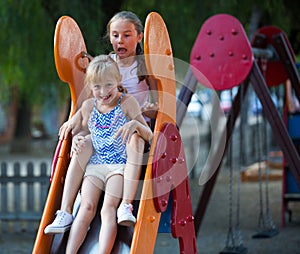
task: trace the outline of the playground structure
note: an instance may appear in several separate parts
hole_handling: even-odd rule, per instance
[[[133,232],[127,229],[122,228],[113,253],[153,253],[157,233],[161,216],[166,211],[168,204],[172,203],[171,230],[173,236],[179,239],[180,247],[180,253],[197,253],[196,236],[200,227],[226,151],[233,133],[233,128],[240,113],[241,104],[250,84],[251,84],[262,105],[264,114],[271,126],[273,132],[283,152],[288,169],[298,186],[300,186],[300,159],[286,126],[277,111],[269,93],[268,86],[275,86],[281,84],[289,78],[298,99],[300,94],[299,77],[296,68],[292,50],[284,33],[279,29],[270,28],[258,31],[251,46],[241,24],[233,16],[222,14],[213,16],[203,24],[191,53],[191,65],[175,106],[175,83],[174,66],[171,45],[165,25],[161,17],[156,13],[150,13],[145,23],[145,58],[148,71],[157,81],[159,93],[159,111],[154,129],[155,135],[151,148],[140,201],[136,225]],[[177,127],[180,127],[186,111],[187,106],[198,83],[215,90],[230,89],[237,86],[239,90],[233,101],[221,139],[225,143],[217,145],[218,149],[210,155],[215,164],[208,165],[207,179],[194,215],[192,213],[187,172],[182,142]],[[58,144],[54,157],[52,182],[33,252],[40,253],[63,253],[61,249],[65,244],[67,236],[47,236],[43,234],[43,228],[53,219],[55,211],[59,208],[64,178],[69,161],[68,154],[71,142],[71,136]],[[58,60],[62,52],[55,51],[56,63],[59,76],[63,81],[69,83],[72,97],[72,109],[69,116],[75,113],[84,75],[84,68],[88,65],[88,60],[82,56],[81,52],[87,52],[79,29],[79,37],[69,41],[65,40],[75,35],[62,31],[67,36],[60,41],[58,35],[63,26],[63,22],[74,22],[63,16],[57,26],[56,45],[63,44],[65,50],[71,43],[77,49],[76,54]],[[93,236],[93,240],[87,240],[80,253],[90,251],[97,244],[95,236],[99,230],[101,224],[100,220],[95,218],[89,234]],[[252,47],[258,49],[262,56],[275,54],[279,57],[274,61],[267,62],[267,70],[266,75],[262,75],[262,65],[266,63],[260,55],[255,62]],[[243,246],[227,246],[223,253],[245,253]],[[283,217],[287,209],[286,202],[290,201],[283,192]],[[273,74],[274,70],[279,75],[274,78]],[[272,53],[267,47],[272,44]],[[70,59],[68,63],[64,59]]]
[[[148,71],[156,80],[159,93],[159,98],[158,102],[160,110],[157,115],[154,130],[155,135],[152,141],[147,168],[146,168],[143,186],[135,228],[133,234],[130,229],[120,230],[123,236],[127,235],[130,240],[117,239],[113,253],[127,253],[130,245],[130,253],[153,253],[161,212],[167,208],[170,190],[173,198],[172,227],[172,235],[179,239],[181,252],[197,253],[196,242],[186,167],[182,141],[175,124],[176,114],[175,77],[172,50],[166,27],[161,17],[156,13],[150,13],[146,19],[145,28],[145,60]],[[74,20],[65,16],[58,21],[55,37],[55,61],[59,76],[63,81],[69,83],[72,99],[71,117],[76,111],[82,87],[85,69],[88,62],[81,52],[87,52],[81,33]],[[54,217],[55,211],[59,208],[63,186],[63,181],[68,166],[71,137],[58,143],[53,163],[54,171],[49,192],[34,248],[33,253],[62,253],[68,236],[48,236],[43,233],[44,228]],[[85,242],[81,248],[80,253],[91,252],[96,247],[101,222],[96,217],[92,224]],[[177,145],[166,144],[166,140],[172,143]]]
[[[255,60],[249,72],[247,79],[235,80],[231,83],[231,87],[243,82],[245,86],[240,86],[238,93],[234,98],[233,105],[227,119],[226,127],[224,130],[224,134],[226,141],[225,150],[227,149],[233,130],[236,120],[240,111],[242,99],[246,93],[250,82],[263,107],[264,116],[268,121],[277,140],[282,150],[289,167],[299,187],[300,186],[299,177],[299,156],[283,122],[278,113],[271,98],[268,86],[263,76],[258,64]],[[226,35],[236,34],[236,36],[242,34],[236,29],[235,20],[228,16],[227,23],[231,18],[232,22],[227,28],[227,34],[219,30],[218,24],[224,24],[225,16],[219,15],[213,17],[204,24],[199,34],[201,36],[201,31],[203,31],[202,36],[210,37],[211,34],[218,34],[218,39],[217,37],[213,43],[208,40],[207,44],[214,46],[212,51],[208,51],[209,57],[213,58],[218,55],[227,56],[217,60],[216,64],[209,65],[210,61],[205,61],[206,69],[221,69],[226,67],[228,70],[224,79],[228,76],[238,77],[237,73],[244,68],[243,61],[253,58],[253,55],[246,55],[250,48],[250,44],[245,41],[235,46],[238,48],[226,49],[232,43],[227,41],[225,46],[221,48],[214,45],[219,41],[226,41]],[[293,82],[294,90],[299,89],[299,78],[298,78],[295,64],[292,58],[292,53],[287,40],[282,31],[268,28],[273,34],[264,37],[264,44],[259,46],[266,51],[270,38],[276,43],[276,48],[280,57],[277,61],[276,69],[271,66],[267,68],[269,72],[277,71],[278,75],[289,77]],[[213,188],[221,165],[219,164],[213,175],[207,182],[204,187],[201,197],[198,204],[195,216],[195,225],[196,231],[199,229]],[[240,246],[230,246],[224,253],[232,253],[232,251],[238,251],[238,253],[244,253]],[[222,83],[223,79],[219,79],[218,87],[216,89],[228,88],[228,81]],[[199,61],[200,66],[204,61],[201,64],[202,55],[198,53],[193,55],[192,50],[192,58]],[[205,55],[206,45],[198,45],[199,49],[203,51]],[[238,65],[230,57],[236,57],[242,62]],[[263,231],[261,237],[273,236]],[[282,80],[277,80],[277,85],[284,81]],[[215,155],[220,154],[218,150]],[[203,43],[207,42],[202,38]],[[239,54],[239,49],[241,49],[241,54]],[[258,33],[257,36],[262,35]],[[241,67],[240,70],[237,66]]]

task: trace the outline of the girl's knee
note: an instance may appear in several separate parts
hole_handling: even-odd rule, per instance
[[[85,202],[80,205],[80,210],[84,215],[85,213],[85,216],[93,218],[96,213],[97,207],[97,205],[95,203],[91,202]]]
[[[134,133],[131,137],[129,142],[127,144],[127,148],[131,149],[135,149],[133,150],[137,152],[142,152],[144,151],[145,143],[144,139],[141,137],[136,133]]]
[[[101,218],[104,219],[115,217],[116,217],[116,210],[117,208],[113,206],[103,206],[100,213],[101,213]]]

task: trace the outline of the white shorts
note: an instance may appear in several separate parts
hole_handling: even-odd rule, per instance
[[[94,176],[98,178],[104,182],[105,184],[109,178],[114,175],[124,175],[124,172],[125,164],[88,164],[85,172],[84,177],[89,176]]]

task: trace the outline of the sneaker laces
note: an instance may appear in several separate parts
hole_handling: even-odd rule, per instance
[[[59,220],[59,224],[63,221],[66,214],[64,211],[58,210],[56,213],[56,215]]]
[[[133,206],[130,204],[124,204],[124,205],[127,211],[128,210],[131,214],[133,211]]]

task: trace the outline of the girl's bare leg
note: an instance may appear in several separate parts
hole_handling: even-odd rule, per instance
[[[62,233],[68,230],[73,222],[73,218],[72,214],[73,210],[73,206],[77,195],[81,185],[86,166],[92,153],[92,147],[91,140],[89,139],[85,141],[87,142],[79,154],[73,154],[68,169],[65,181],[62,198],[61,207],[59,211],[57,211],[56,216],[53,222],[46,227],[45,226],[44,233],[49,234]]]
[[[72,254],[77,253],[85,238],[87,234],[88,228],[97,211],[98,202],[104,186],[103,182],[99,179],[92,176],[88,176],[84,178],[82,185],[81,194],[82,195],[81,204],[77,215],[72,225],[68,241],[66,250],[66,254]]]
[[[116,211],[121,199],[123,186],[123,176],[119,175],[114,175],[109,178],[106,185],[104,200],[103,205],[101,211],[101,221],[102,223],[99,238],[99,254],[110,254],[116,238],[117,232]]]
[[[73,154],[68,169],[65,181],[64,186],[61,205],[61,210],[72,214],[73,209],[73,205],[81,185],[86,166],[92,154],[93,150],[92,146],[91,139],[87,139],[84,147],[82,147],[81,152],[77,154]]]
[[[124,179],[123,196],[122,203],[131,204],[135,197],[137,189],[139,183],[139,179],[141,174],[143,159],[145,142],[138,134],[134,134],[131,138],[129,144],[128,142],[126,147],[127,155],[127,162],[124,171]]]

